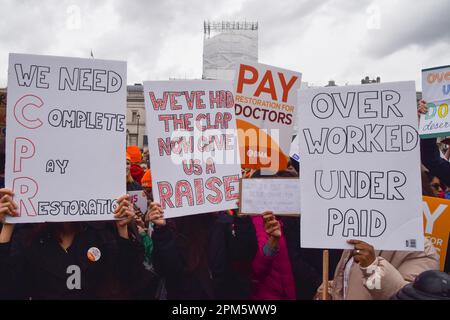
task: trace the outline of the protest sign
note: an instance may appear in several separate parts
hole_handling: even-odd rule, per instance
[[[165,218],[169,218],[236,208],[236,200],[239,194],[240,161],[237,149],[236,124],[231,81],[188,80],[190,81],[156,81],[144,82],[144,91],[147,120],[148,140],[151,159],[153,194],[155,201],[159,202],[165,211]]]
[[[53,221],[80,221],[113,219],[113,212],[117,204],[115,199],[125,193],[125,158],[126,62],[18,54],[10,54],[9,59],[7,110],[6,174],[5,185],[15,192],[14,200],[18,203],[20,216],[8,219],[12,223],[23,223]]]
[[[450,135],[450,117],[449,113],[450,97],[450,66],[443,66],[422,70],[422,98],[427,102],[428,112],[420,116],[419,133],[422,138],[430,138]]]
[[[444,271],[445,262],[448,251],[448,247],[450,228],[450,200],[440,198],[423,196],[423,215],[425,231],[425,237],[429,238],[436,249],[440,257],[440,270]]]
[[[147,198],[145,197],[144,192],[143,190],[140,190],[136,191],[128,191],[128,193],[130,197],[131,202],[137,206],[144,215],[147,211],[148,207],[147,203],[148,204]]]
[[[298,178],[251,178],[249,179],[242,179],[241,186],[240,209],[240,213],[245,214],[261,214],[266,211],[271,211],[275,214],[282,215],[300,215],[300,182]]]
[[[241,63],[238,68],[235,80],[235,109],[237,122],[241,161],[242,168],[249,168],[254,169],[263,168],[273,172],[286,169],[288,161],[297,108],[297,91],[300,87],[301,73],[291,71],[257,63]]]
[[[395,82],[380,84],[368,84],[360,86],[331,87],[303,90],[299,98],[299,120],[302,224],[301,222],[302,247],[317,248],[352,248],[346,241],[352,239],[362,240],[381,250],[423,250],[424,235],[423,230],[419,143],[414,82]]]

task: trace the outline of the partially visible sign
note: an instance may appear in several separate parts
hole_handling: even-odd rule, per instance
[[[428,112],[427,114],[421,115],[419,129],[420,138],[430,138],[450,135],[450,117],[449,113],[450,99],[450,66],[443,66],[441,67],[432,68],[422,70],[422,98],[427,102]]]
[[[440,256],[440,270],[444,271],[445,263],[448,252],[448,247],[450,228],[450,200],[440,198],[423,196],[423,209],[424,227],[425,236],[430,239]]]
[[[130,196],[130,198],[131,202],[137,206],[144,215],[147,211],[148,207],[148,203],[147,199],[144,194],[144,192],[143,190],[140,190],[136,191],[128,191],[128,193]]]
[[[249,179],[242,179],[241,188],[240,213],[245,214],[261,214],[266,211],[271,211],[275,214],[284,215],[300,215],[300,180],[297,178],[251,178]]]

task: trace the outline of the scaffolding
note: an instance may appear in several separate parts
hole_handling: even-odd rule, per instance
[[[204,21],[204,34],[205,38],[211,38],[211,31],[213,31],[213,36],[215,32],[221,33],[222,32],[234,30],[247,30],[258,31],[258,22],[236,21],[224,21],[218,22]]]
[[[242,61],[257,62],[258,58],[258,22],[236,21],[226,21],[216,22],[204,21],[204,36],[203,59],[203,79],[215,79],[230,80],[234,78],[235,69],[238,63]]]

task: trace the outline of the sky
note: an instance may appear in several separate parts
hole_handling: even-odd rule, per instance
[[[160,1],[148,0],[128,0],[64,1],[0,0],[0,87],[7,86],[8,53],[41,54],[90,58],[91,49],[95,58],[118,60],[126,60],[128,64],[128,84],[141,83],[145,80],[166,80],[171,77],[182,78],[202,78],[203,21],[240,20],[257,21],[259,27],[258,42],[259,62],[302,72],[304,81],[317,86],[326,85],[329,80],[334,80],[338,85],[357,84],[366,76],[372,78],[381,77],[381,82],[415,80],[417,89],[421,89],[421,69],[450,64],[450,0],[415,1],[403,0],[234,0],[227,1],[175,0]]]

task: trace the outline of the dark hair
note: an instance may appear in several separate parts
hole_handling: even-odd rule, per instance
[[[431,182],[436,176],[433,175],[429,173],[429,172],[422,169],[421,171],[422,189],[422,195],[427,196],[434,197],[434,193],[430,186]]]
[[[217,215],[213,213],[208,213],[206,214],[187,216],[171,219],[171,225],[175,232],[177,237],[177,246],[182,251],[187,267],[187,272],[194,272],[208,267],[208,237],[210,228]]]
[[[37,241],[44,238],[48,239],[52,239],[60,243],[62,240],[61,236],[63,233],[65,228],[68,224],[72,230],[76,233],[80,232],[84,229],[85,225],[81,222],[48,222],[44,223],[39,223],[33,224],[30,228],[29,232],[26,234],[24,243],[28,246]]]

